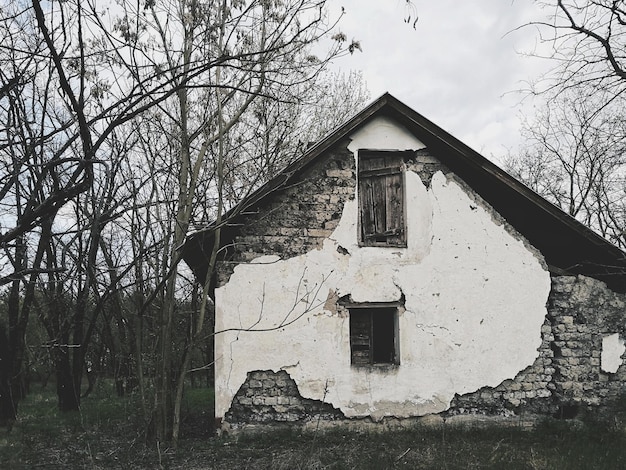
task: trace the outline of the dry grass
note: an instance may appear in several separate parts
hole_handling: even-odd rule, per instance
[[[626,434],[624,430],[592,422],[574,427],[563,421],[548,421],[532,432],[514,428],[464,429],[452,428],[438,429],[418,427],[390,432],[349,432],[339,429],[317,433],[283,429],[270,429],[262,434],[243,434],[233,437],[213,438],[208,435],[210,418],[203,397],[207,396],[207,390],[190,392],[187,404],[187,419],[183,427],[183,438],[177,452],[152,444],[146,445],[142,425],[131,400],[97,396],[84,401],[82,413],[59,415],[54,397],[43,393],[31,395],[22,406],[20,417],[12,433],[0,429],[0,468],[93,469],[119,468],[124,469],[290,469],[519,469],[626,469]]]

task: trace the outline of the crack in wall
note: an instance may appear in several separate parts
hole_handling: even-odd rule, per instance
[[[327,229],[328,214],[317,214],[304,221],[295,220],[300,215],[272,213],[274,228],[267,224],[256,228],[262,235],[257,237],[252,230],[246,233],[252,250],[250,256],[268,253],[269,244],[279,250],[282,260],[267,266],[256,266],[247,278],[249,295],[254,295],[253,280],[271,278],[277,289],[267,301],[268,313],[285,311],[285,291],[291,288],[295,270],[305,264],[317,273],[335,267],[338,272],[327,285],[330,294],[319,297],[319,305],[332,315],[311,311],[309,322],[291,329],[289,342],[270,334],[230,345],[231,355],[237,354],[237,381],[245,379],[246,370],[276,369],[296,355],[301,359],[291,373],[307,396],[318,396],[317,384],[323,375],[328,377],[334,404],[349,416],[358,416],[358,410],[351,408],[351,403],[368,401],[372,403],[395,402],[400,404],[436,395],[438,406],[448,403],[455,390],[466,390],[480,383],[493,383],[500,377],[511,376],[527,364],[527,357],[536,355],[536,347],[528,338],[527,331],[536,328],[537,318],[546,308],[537,299],[542,296],[547,274],[519,243],[512,243],[511,234],[492,227],[493,218],[476,204],[465,189],[447,180],[442,183],[441,167],[432,161],[427,171],[433,175],[424,186],[421,173],[407,169],[406,182],[413,209],[407,217],[409,245],[406,249],[360,248],[357,242],[358,214],[354,181],[338,181],[331,191],[337,190],[336,206],[343,209],[334,230]],[[350,361],[337,361],[338,354],[346,352],[345,318],[328,308],[331,289],[339,295],[350,293],[360,302],[388,302],[407,295],[407,309],[403,314],[400,351],[413,354],[394,371],[394,388],[384,386],[389,374],[382,372],[364,374],[350,367]],[[489,346],[494,366],[484,366],[472,345],[471,327],[483,319],[488,302],[498,302],[497,318],[520,318],[525,334],[519,334],[511,328],[492,321],[486,323],[495,333],[490,337],[482,328],[480,340]],[[293,251],[294,245],[280,245],[296,223],[315,241]],[[240,314],[250,315],[250,309],[241,303],[241,278],[235,274],[223,289],[236,299]],[[418,357],[410,340],[425,334],[444,340],[416,347],[424,357]],[[485,250],[488,242],[493,249],[487,255],[463,248],[468,239]],[[297,198],[314,198],[314,191],[290,194],[291,204],[301,209]],[[499,273],[494,254],[500,263],[508,263],[522,272]],[[332,197],[332,193],[316,195],[325,212]],[[449,317],[462,309],[462,321],[456,324]],[[229,399],[229,392],[219,395],[222,408]],[[433,376],[433,381],[415,382],[416,377]],[[498,278],[494,285],[487,286],[483,278]],[[505,298],[501,295],[508,287],[515,288]],[[407,407],[399,412],[409,415],[414,411]],[[485,237],[485,224],[489,225],[491,232]]]

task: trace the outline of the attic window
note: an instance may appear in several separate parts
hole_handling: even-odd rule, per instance
[[[353,306],[349,308],[350,320],[351,365],[399,364],[398,337],[398,322],[397,307],[382,306]]]
[[[381,246],[406,247],[406,242],[404,191],[403,153],[395,151],[382,151],[360,150],[359,154],[358,181],[359,213],[360,236],[359,243],[363,246]]]

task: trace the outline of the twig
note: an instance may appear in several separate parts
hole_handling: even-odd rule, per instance
[[[400,455],[396,458],[394,462],[396,463],[398,462],[408,454],[411,450],[411,448],[409,447]]]

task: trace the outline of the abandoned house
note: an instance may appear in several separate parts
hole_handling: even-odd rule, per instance
[[[626,261],[623,252],[504,172],[494,164],[387,93],[314,146],[271,181],[247,198],[221,233],[219,264],[215,276],[215,417],[232,426],[260,423],[342,420],[372,422],[428,416],[491,416],[508,417],[553,415],[568,418],[584,411],[606,410],[626,397],[625,341]],[[204,278],[214,238],[209,231],[191,235],[184,248],[184,258],[199,278]]]

